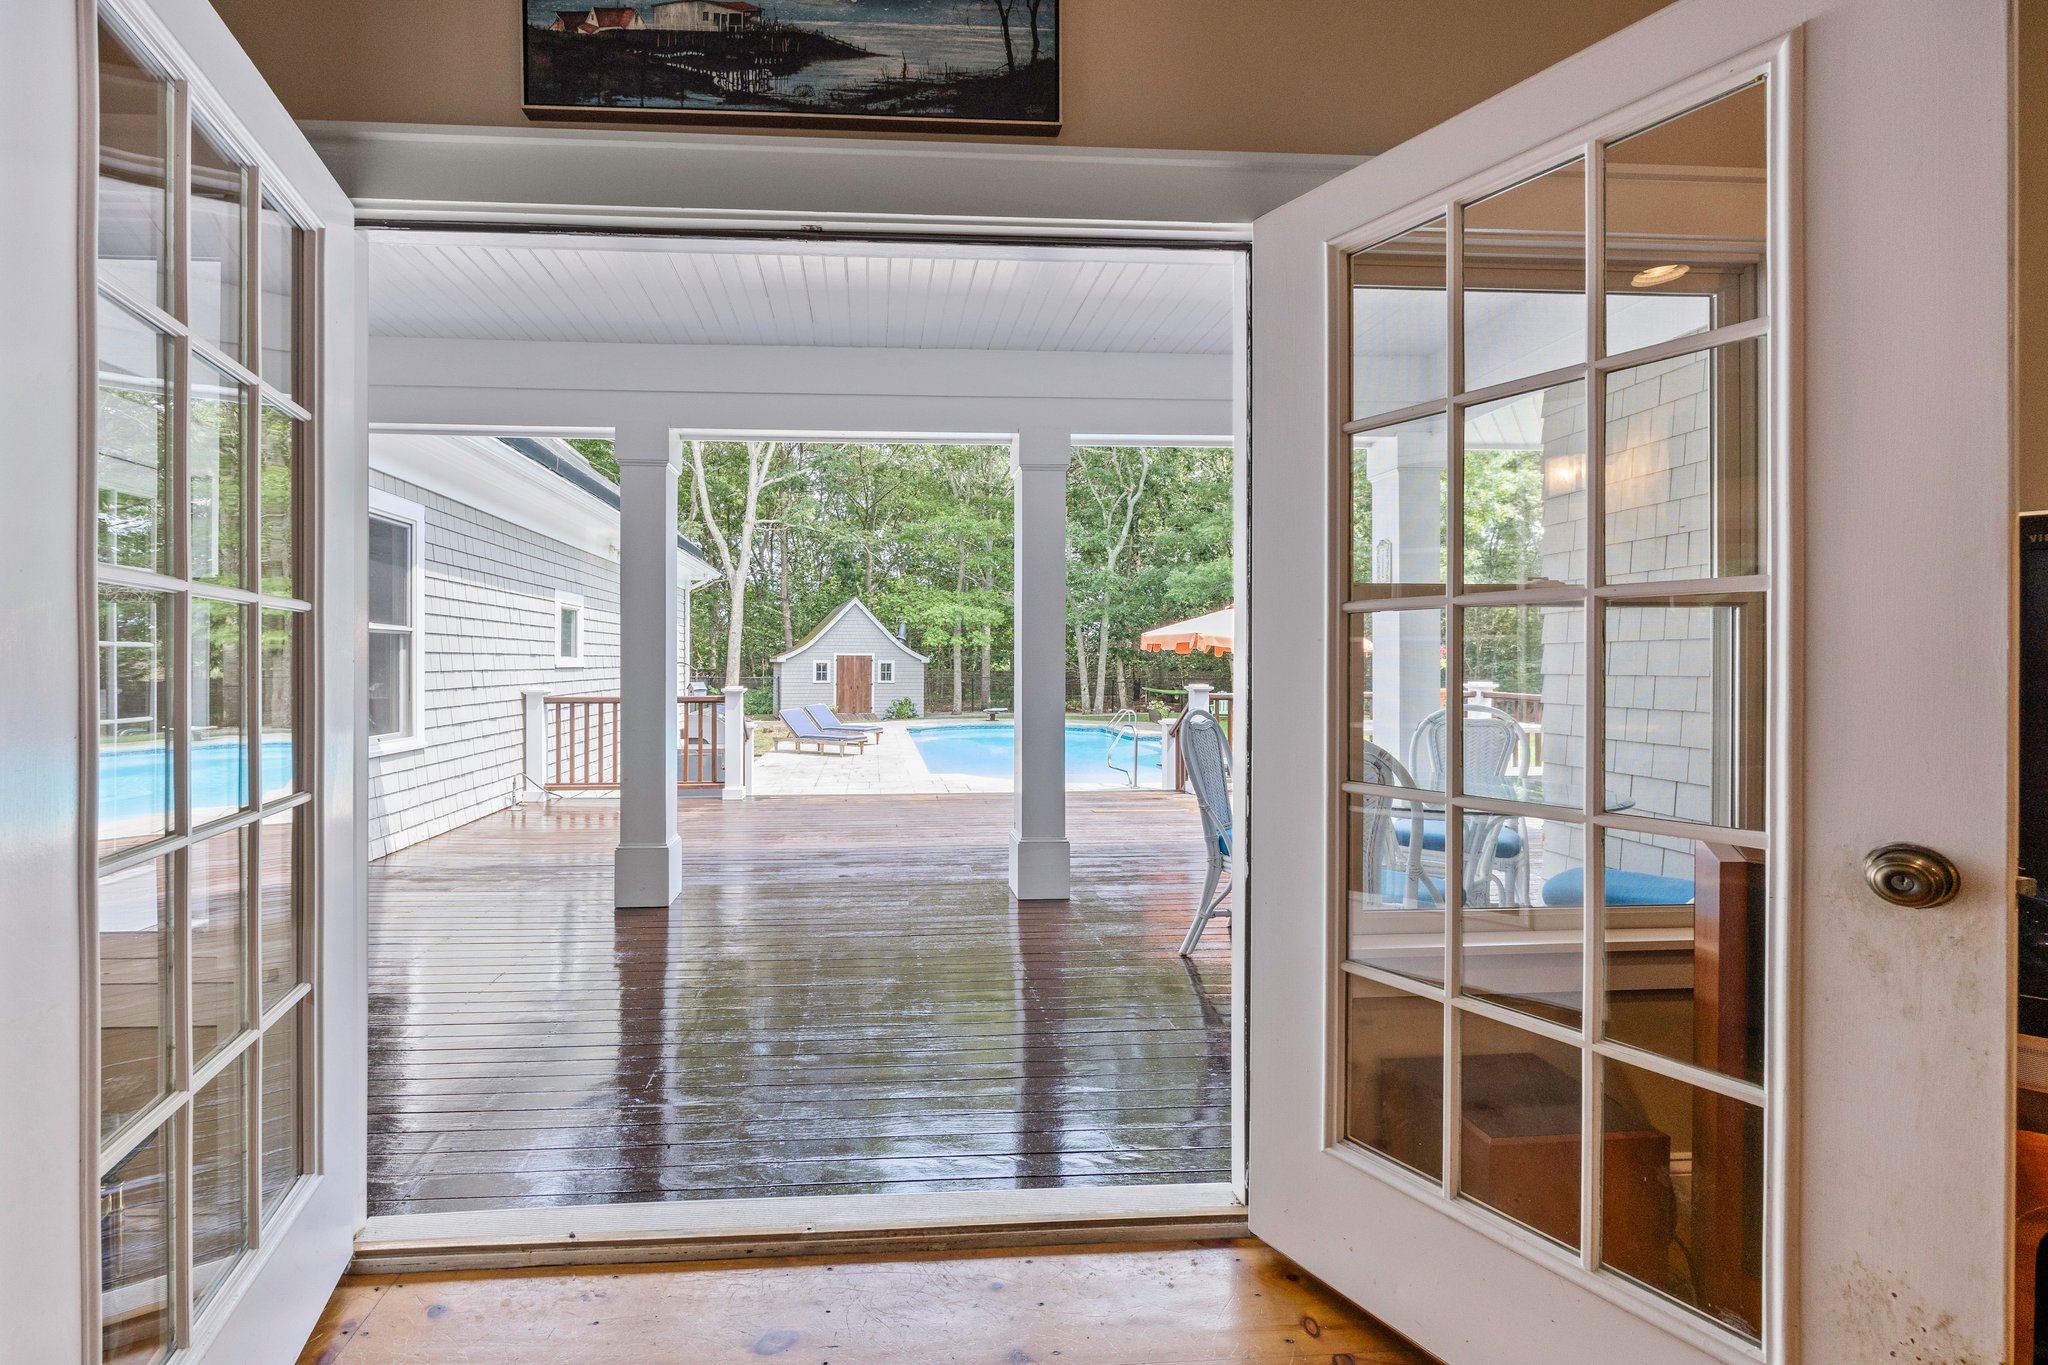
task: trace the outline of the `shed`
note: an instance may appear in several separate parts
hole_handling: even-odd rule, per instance
[[[776,709],[824,703],[842,717],[884,715],[900,699],[907,698],[916,713],[923,713],[927,657],[911,649],[903,639],[893,633],[857,598],[844,602],[796,646],[771,660]]]

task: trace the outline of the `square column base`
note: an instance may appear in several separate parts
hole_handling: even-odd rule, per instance
[[[682,890],[682,852],[679,838],[671,838],[667,843],[656,845],[619,845],[615,851],[615,889],[614,904],[616,909],[668,908]]]
[[[1017,900],[1069,900],[1071,895],[1071,844],[1066,838],[1030,838],[1013,831],[1011,838],[1009,888]]]

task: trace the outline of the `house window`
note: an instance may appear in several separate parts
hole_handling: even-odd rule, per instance
[[[877,680],[882,683],[888,683],[893,684],[895,680],[894,660],[883,660],[878,662]]]
[[[555,593],[555,637],[557,666],[580,666],[583,660],[582,644],[583,640],[582,622],[583,600],[580,595],[559,592]]]
[[[369,524],[368,665],[368,716],[371,753],[385,753],[419,744],[422,737],[419,715],[423,676],[423,661],[420,635],[423,581],[421,557],[424,534],[424,511],[416,504],[372,490]]]
[[[813,663],[813,678],[815,683],[827,683],[831,680],[830,675],[830,662],[821,660]]]

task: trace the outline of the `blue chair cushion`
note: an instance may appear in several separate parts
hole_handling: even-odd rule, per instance
[[[1231,832],[1227,829],[1220,832],[1217,837],[1218,851],[1227,857],[1231,850]]]
[[[1396,908],[1408,900],[1408,875],[1405,869],[1382,869],[1380,890],[1382,899],[1393,904],[1384,908]],[[1434,905],[1439,903],[1437,888],[1441,885],[1437,878],[1424,874],[1416,877],[1414,896],[1415,903],[1421,905]]]
[[[1512,824],[1503,824],[1498,833],[1495,846],[1496,856],[1511,859],[1519,856],[1523,849],[1523,837]],[[1424,820],[1423,848],[1428,851],[1441,852],[1445,849],[1445,826],[1443,820]],[[1409,842],[1412,820],[1403,819],[1395,822],[1395,838],[1404,848]]]
[[[1605,872],[1604,885],[1605,903],[1610,906],[1682,905],[1694,902],[1695,886],[1691,880],[1608,868]],[[1584,899],[1583,869],[1573,868],[1546,880],[1541,891],[1542,901],[1549,906],[1582,906]]]

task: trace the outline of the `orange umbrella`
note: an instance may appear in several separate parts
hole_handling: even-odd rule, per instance
[[[1144,651],[1180,653],[1205,652],[1220,654],[1233,652],[1234,644],[1234,604],[1200,616],[1149,630],[1141,635],[1140,646]]]

